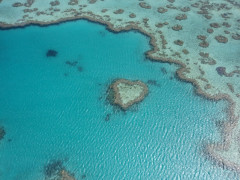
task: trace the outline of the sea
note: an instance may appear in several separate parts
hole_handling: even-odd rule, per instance
[[[42,27],[33,25],[22,28],[0,30],[0,126],[4,127],[6,134],[0,142],[0,180],[47,180],[46,167],[53,162],[58,162],[78,180],[83,179],[91,180],[132,179],[156,180],[161,179],[200,179],[234,180],[240,178],[234,171],[221,167],[209,159],[204,150],[205,144],[221,141],[221,134],[218,126],[219,122],[227,119],[226,111],[228,104],[224,101],[212,101],[196,94],[195,89],[192,84],[180,80],[176,75],[177,65],[152,61],[145,57],[145,52],[151,49],[148,37],[136,31],[116,33],[108,31],[104,25],[83,20],[80,20]],[[111,105],[107,98],[108,88],[113,81],[120,78],[131,80],[140,80],[148,85],[149,93],[142,102],[134,105],[126,111]]]

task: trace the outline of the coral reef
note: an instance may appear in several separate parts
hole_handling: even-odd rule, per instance
[[[56,57],[58,53],[58,52],[52,49],[49,49],[46,54],[47,57]]]
[[[79,63],[76,61],[67,61],[64,63],[70,66],[75,66]]]
[[[137,16],[133,13],[132,13],[128,16],[131,18],[135,18]]]
[[[79,72],[82,72],[83,70],[84,69],[80,66],[77,67],[77,68]]]
[[[187,15],[185,14],[180,14],[174,18],[177,20],[186,20],[187,19]]]
[[[127,110],[130,106],[143,100],[144,98],[148,93],[148,88],[143,82],[139,81],[131,81],[124,79],[119,79],[117,80],[116,80],[110,85],[108,94],[109,93],[108,97],[110,101],[111,104],[114,104],[120,106],[123,110]]]
[[[114,10],[114,14],[121,14],[125,11],[123,9],[119,9],[115,11]]]
[[[76,5],[78,4],[78,0],[70,0],[71,1],[67,4],[69,5],[73,5],[71,6]]]
[[[240,40],[240,34],[236,34],[232,35],[232,38],[236,40]]]
[[[219,28],[221,26],[217,23],[212,23],[209,25],[213,28]]]
[[[149,80],[148,79],[147,84],[160,87],[160,83],[159,85],[158,82],[155,80]]]
[[[168,11],[168,9],[166,9],[163,7],[159,7],[158,10],[159,13],[164,13]]]
[[[228,42],[228,38],[224,36],[220,35],[216,36],[215,35],[215,39],[220,43],[227,43]]]
[[[203,41],[199,43],[199,46],[205,48],[206,48],[210,45],[209,44],[207,41]]]
[[[187,49],[183,49],[182,51],[185,55],[189,54],[189,51]]]
[[[17,2],[11,5],[14,7],[19,7],[23,6],[23,4],[19,2]]]
[[[45,179],[48,180],[75,180],[74,176],[68,172],[65,168],[63,164],[63,161],[59,160],[52,160],[45,166],[44,167],[44,171]]]
[[[181,40],[176,40],[173,42],[177,45],[182,46],[184,42]]]
[[[139,6],[146,9],[151,9],[151,6],[145,2],[141,2],[140,1]]]
[[[60,4],[61,3],[57,0],[53,1],[51,1],[50,4],[52,6],[56,6]]]
[[[203,35],[199,35],[198,34],[197,39],[202,40],[206,40],[207,38],[207,37]]]
[[[190,7],[184,7],[180,9],[182,12],[187,12],[191,10]]]
[[[208,27],[207,32],[211,34],[212,32],[213,34],[214,30],[210,28],[209,29]]]
[[[161,71],[163,74],[167,74],[167,72],[166,68],[162,67],[161,70]]]
[[[109,121],[111,116],[112,115],[108,113],[105,118],[105,121]]]
[[[21,27],[32,24],[37,24],[43,26],[53,24],[79,19],[85,19],[106,25],[107,29],[116,32],[132,30],[137,30],[150,38],[150,44],[152,49],[146,52],[146,56],[151,60],[178,64],[179,68],[176,73],[179,78],[192,83],[196,88],[196,92],[210,99],[218,100],[223,99],[229,102],[228,118],[231,123],[226,123],[223,133],[223,142],[224,146],[209,146],[208,151],[210,156],[227,166],[232,167],[240,172],[240,154],[238,150],[240,146],[235,141],[238,137],[238,133],[240,129],[239,121],[240,113],[240,90],[238,85],[240,73],[236,66],[239,65],[237,51],[230,50],[235,45],[238,50],[240,45],[235,40],[240,40],[239,29],[240,20],[238,15],[240,4],[234,0],[202,1],[192,0],[185,4],[179,1],[169,0],[166,5],[166,1],[141,1],[133,2],[125,1],[121,3],[117,0],[113,6],[104,1],[91,0],[81,1],[70,0],[68,1],[58,1],[62,3],[57,6],[53,6],[49,3],[54,0],[46,0],[43,6],[39,6],[39,0],[19,0],[15,2],[1,1],[0,6],[0,27],[4,29],[16,27]],[[187,51],[178,46],[173,43],[174,39],[171,37],[178,37],[175,39],[184,39],[184,43],[189,47]],[[175,18],[182,13],[186,14],[187,20],[180,21],[181,17]],[[116,7],[125,11],[121,14],[115,14]],[[219,37],[219,43],[215,40],[215,36],[224,36],[220,34],[225,33],[224,38]],[[196,37],[201,34],[203,36],[207,36],[207,40],[200,36],[201,43]],[[208,48],[210,44],[214,44],[216,48]],[[219,74],[219,80],[215,80],[215,74]],[[172,13],[174,14],[170,19],[167,15]],[[191,23],[191,27],[186,25],[187,22]],[[223,44],[227,37],[228,43]],[[158,7],[164,8],[158,12]],[[203,47],[209,54],[203,52]],[[231,58],[233,53],[236,59]],[[233,88],[226,84],[227,83],[231,84]],[[174,30],[169,33],[170,28]],[[211,64],[215,62],[217,66]],[[201,28],[198,27],[201,22]],[[207,35],[202,30],[206,31]],[[209,56],[212,55],[215,59]],[[232,60],[226,61],[229,58]],[[218,57],[216,53],[220,54]],[[176,25],[178,23],[182,24]]]
[[[0,139],[1,141],[4,137],[6,133],[3,127],[0,126]]]
[[[178,31],[182,30],[182,26],[180,25],[176,25],[172,27],[173,30]]]

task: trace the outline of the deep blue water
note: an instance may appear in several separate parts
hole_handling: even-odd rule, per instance
[[[116,34],[107,31],[104,26],[84,21],[79,21],[44,27],[32,26],[22,29],[0,31],[0,125],[4,126],[7,134],[0,144],[0,180],[39,180],[44,179],[44,167],[50,160],[61,160],[68,171],[75,174],[76,179],[80,179],[84,173],[87,179],[216,179],[235,179],[239,178],[234,172],[222,169],[205,158],[202,152],[202,146],[205,142],[216,141],[220,139],[220,135],[215,125],[215,121],[224,119],[226,115],[224,111],[226,103],[222,101],[212,102],[196,95],[191,84],[182,82],[176,79],[174,75],[177,67],[173,65],[152,62],[144,58],[144,52],[150,49],[147,37],[135,32],[128,32]],[[106,100],[107,86],[116,78],[125,78],[144,81],[155,80],[157,85],[148,84],[150,93],[141,103],[133,106],[125,113],[109,104]],[[58,53],[56,57],[46,57],[47,49],[55,49]],[[77,66],[68,65],[66,61],[77,61]],[[110,113],[110,121],[105,121],[106,115]],[[163,72],[164,67],[167,73]]]

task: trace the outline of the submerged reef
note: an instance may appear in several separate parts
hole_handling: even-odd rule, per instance
[[[228,42],[228,38],[225,37],[221,35],[219,35],[214,38],[220,43],[227,43]]]
[[[236,43],[240,38],[239,28],[240,24],[239,13],[240,4],[235,0],[204,1],[194,0],[188,1],[182,0],[176,1],[172,0],[164,1],[112,1],[110,4],[109,1],[85,0],[80,1],[76,0],[62,1],[47,0],[43,5],[39,6],[41,0],[19,0],[11,2],[0,0],[0,28],[6,28],[21,27],[32,24],[44,25],[55,24],[66,21],[80,19],[84,19],[103,24],[110,30],[114,32],[118,32],[132,30],[137,30],[150,38],[150,44],[152,49],[145,53],[150,60],[154,61],[174,63],[180,66],[176,73],[179,78],[194,84],[197,93],[209,99],[218,100],[223,99],[229,102],[228,115],[228,123],[225,123],[222,132],[222,140],[219,146],[214,146],[210,144],[206,149],[209,155],[219,162],[239,172],[240,172],[240,145],[239,141],[240,123],[240,88],[239,55],[240,43]],[[173,42],[178,39],[184,41],[181,47]],[[57,53],[49,52],[49,57],[55,57]],[[203,50],[209,54],[207,58],[202,54]],[[203,37],[195,38],[199,35],[206,36],[207,39]]]
[[[56,57],[58,53],[57,51],[50,49],[49,49],[46,54],[47,57]]]
[[[184,42],[181,40],[176,40],[173,42],[177,45],[182,46]]]
[[[132,81],[124,79],[120,79],[116,80],[110,85],[108,93],[109,93],[108,98],[109,96],[110,103],[113,104],[120,106],[123,110],[127,110],[130,106],[143,100],[148,93],[148,88],[143,82],[139,81]],[[106,118],[109,119],[109,118],[110,117]]]
[[[68,172],[65,168],[63,164],[63,161],[59,160],[51,160],[45,167],[44,165],[44,170],[45,180],[75,180],[74,175]]]
[[[207,41],[203,40],[203,41],[199,43],[199,46],[205,48],[206,48],[210,45],[209,44]]]
[[[105,118],[105,121],[109,121],[111,116],[112,115],[108,113]]]
[[[232,35],[232,38],[236,40],[240,40],[240,34],[236,34]]]
[[[220,76],[225,75],[226,75],[226,68],[224,67],[217,67],[216,70],[217,72]]]
[[[183,29],[181,25],[176,25],[171,28],[175,31],[179,31]]]
[[[158,10],[159,13],[164,13],[168,11],[168,9],[166,9],[163,7],[159,7]]]
[[[0,139],[1,141],[4,137],[6,133],[4,127],[1,127],[0,125]]]
[[[151,85],[157,85],[157,81],[155,80],[148,80],[147,83]]]
[[[187,15],[185,14],[181,14],[177,16],[174,18],[177,20],[186,20],[187,19]]]
[[[147,84],[160,87],[160,84],[155,80],[149,80],[148,79]]]
[[[79,63],[76,61],[66,61],[65,64],[71,66],[75,66]]]
[[[78,66],[77,69],[80,73],[81,72],[83,71],[83,68],[80,66]]]

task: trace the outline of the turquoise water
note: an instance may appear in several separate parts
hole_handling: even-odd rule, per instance
[[[128,32],[116,34],[107,31],[104,26],[84,21],[79,21],[44,27],[31,26],[23,29],[0,31],[0,125],[4,126],[7,134],[0,144],[0,180],[39,180],[44,179],[44,167],[50,160],[61,160],[68,171],[75,174],[76,179],[81,179],[84,173],[87,179],[233,179],[239,178],[234,172],[222,169],[206,159],[202,152],[202,145],[206,142],[219,140],[220,138],[215,122],[225,118],[226,103],[222,101],[212,102],[196,95],[191,84],[182,82],[176,79],[174,75],[177,67],[173,65],[152,62],[144,58],[144,52],[150,49],[147,37],[135,32]],[[123,112],[117,108],[110,106],[106,100],[107,86],[116,78],[124,78],[146,82],[150,80],[156,80],[157,85],[149,84],[149,95],[140,103],[130,108],[128,112]],[[46,57],[47,49],[55,49],[58,53],[56,57]],[[66,61],[77,61],[77,66],[68,65]],[[110,113],[110,121],[105,121],[106,115]],[[164,67],[168,73],[163,72]]]

